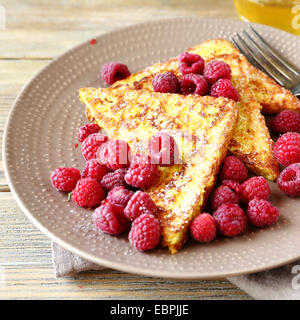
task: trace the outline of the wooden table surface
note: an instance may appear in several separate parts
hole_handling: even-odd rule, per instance
[[[6,12],[6,30],[0,30],[0,136],[1,142],[7,115],[12,103],[26,81],[52,59],[78,43],[113,29],[152,19],[179,16],[205,16],[224,17],[237,19],[232,0],[191,0],[187,1],[173,0],[140,1],[136,0],[97,0],[86,1],[58,0],[46,1],[24,0],[5,0],[0,2]],[[176,281],[152,278],[125,273],[109,269],[99,272],[82,273],[77,276],[56,279],[53,273],[50,240],[35,227],[22,213],[8,188],[1,161],[0,175],[0,299],[251,299],[248,295],[226,280],[210,281]]]

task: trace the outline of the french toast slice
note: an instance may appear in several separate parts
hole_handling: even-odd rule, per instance
[[[230,65],[232,72],[232,82],[234,86],[240,94],[240,101],[238,102],[239,114],[233,137],[230,143],[229,148],[230,152],[246,164],[246,165],[251,171],[272,181],[276,180],[279,174],[279,165],[273,154],[273,142],[270,136],[264,117],[261,113],[261,106],[257,101],[245,77],[241,66],[242,62],[240,56],[234,56],[230,54],[226,55],[218,56],[218,60],[224,61]]]
[[[149,193],[158,208],[158,218],[160,222],[162,233],[162,244],[168,247],[173,254],[180,249],[186,240],[189,226],[193,218],[203,210],[208,196],[214,185],[221,164],[227,152],[228,146],[233,134],[238,112],[236,103],[230,99],[206,97],[192,95],[186,96],[175,94],[164,94],[152,92],[145,90],[135,90],[123,85],[116,88],[101,89],[87,88],[80,89],[80,100],[86,105],[88,118],[104,129],[110,138],[117,138],[127,141],[133,153],[143,153],[148,152],[148,142],[153,135],[160,131],[165,131],[172,135],[178,146],[181,157],[181,163],[168,167],[159,167],[161,174],[160,179],[156,185],[145,191]]]
[[[214,42],[206,42],[203,44],[191,49],[188,51],[199,54],[208,62],[215,59],[222,60],[229,64],[232,70],[232,82],[240,94],[240,100],[238,103],[239,114],[237,123],[232,140],[229,146],[229,151],[241,160],[251,171],[272,181],[276,180],[279,174],[279,167],[272,151],[273,143],[266,125],[264,117],[261,114],[261,106],[256,99],[248,79],[248,75],[244,69],[245,58],[240,54],[223,54],[222,50],[227,51],[221,45],[209,47]],[[126,79],[115,83],[113,87],[119,87],[125,84],[130,85],[136,89],[145,89],[153,92],[152,80],[156,74],[169,71],[173,72],[179,77],[181,76],[179,71],[177,58],[172,58],[166,63],[159,63],[147,68],[142,71],[132,75]],[[226,41],[225,42],[231,49],[230,43]]]

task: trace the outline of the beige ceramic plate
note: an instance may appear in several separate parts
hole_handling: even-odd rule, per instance
[[[126,28],[98,37],[96,45],[90,45],[88,41],[69,51],[49,64],[31,80],[18,97],[11,110],[6,128],[4,142],[4,163],[9,185],[21,208],[36,225],[49,237],[67,249],[93,262],[124,271],[154,276],[188,279],[195,278],[204,279],[230,276],[263,270],[290,262],[300,257],[300,200],[286,198],[273,183],[271,201],[280,208],[281,218],[277,224],[267,229],[250,229],[245,235],[232,239],[220,239],[208,245],[202,245],[190,242],[177,255],[170,255],[166,249],[159,249],[152,252],[143,254],[132,249],[125,237],[113,237],[99,233],[92,223],[92,211],[79,208],[76,204],[66,201],[66,194],[60,193],[52,188],[49,178],[52,170],[59,166],[74,166],[81,169],[84,163],[79,148],[74,148],[78,128],[87,122],[84,109],[78,98],[78,88],[89,86],[105,86],[100,77],[99,67],[106,61],[119,60],[127,64],[131,70],[135,72],[157,61],[163,61],[180,53],[186,48],[198,44],[207,39],[226,38],[245,27],[244,23],[237,21],[209,19],[183,18],[151,22]],[[272,28],[257,25],[258,30],[273,44],[294,62],[300,65],[299,47],[300,39],[291,35]]]

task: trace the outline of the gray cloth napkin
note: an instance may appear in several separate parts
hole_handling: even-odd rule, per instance
[[[278,268],[254,274],[228,278],[228,280],[256,299],[279,300],[279,299],[288,300],[300,300],[300,261]],[[91,270],[103,270],[105,267],[92,263],[66,250],[54,243],[52,243],[52,251],[54,271],[56,277],[72,276],[80,272]],[[299,275],[299,281],[297,278]]]

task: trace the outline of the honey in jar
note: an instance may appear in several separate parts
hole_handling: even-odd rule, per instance
[[[235,5],[239,15],[242,20],[247,21],[259,23],[268,25],[293,33],[300,36],[300,0],[234,0]]]

